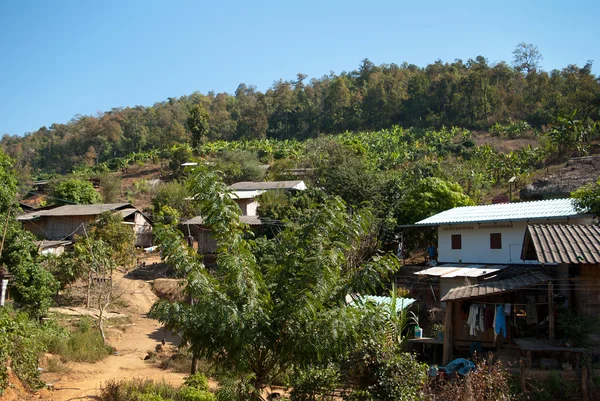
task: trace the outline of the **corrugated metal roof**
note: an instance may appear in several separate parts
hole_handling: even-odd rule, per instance
[[[239,216],[241,224],[242,223],[247,224],[253,226],[262,225],[262,222],[259,216],[253,216],[241,215],[243,216]],[[190,219],[182,223],[182,224],[187,225],[202,225],[203,223],[203,219],[200,215]]]
[[[281,181],[259,182],[240,182],[232,184],[230,188],[240,191],[253,190],[274,190],[278,189],[289,190],[305,190],[306,188],[304,181],[300,180],[295,180],[293,181]]]
[[[134,208],[130,203],[116,203],[114,204],[103,204],[81,205],[67,205],[58,207],[53,209],[37,211],[19,216],[16,218],[20,221],[24,221],[36,219],[40,217],[48,217],[52,216],[56,217],[67,216],[75,216],[98,215],[107,211],[113,211],[125,208]]]
[[[526,230],[523,248],[521,258],[524,260],[537,260],[541,263],[562,263],[583,264],[587,263],[596,264],[600,264],[600,227],[595,225],[567,225],[550,224],[546,225],[529,225]]]
[[[551,280],[551,278],[542,273],[536,272],[529,274],[495,281],[491,281],[474,285],[452,288],[440,301],[452,301],[494,295],[513,291],[543,283]]]
[[[440,213],[415,223],[415,225],[433,225],[463,223],[490,222],[512,220],[542,219],[551,218],[570,217],[580,215],[575,208],[571,198],[561,199],[545,200],[526,202],[509,203],[473,206],[458,207]]]
[[[265,192],[265,190],[246,190],[242,191],[235,191],[229,194],[232,199],[250,199],[255,198]]]
[[[494,265],[472,264],[445,264],[447,265],[438,266],[427,269],[415,273],[413,274],[432,276],[443,278],[468,277],[480,277],[493,274],[506,268],[506,265]]]
[[[49,240],[44,240],[40,241],[36,241],[34,242],[37,247],[41,249],[46,249],[61,246],[68,245],[72,243],[71,241],[63,241],[55,240],[57,241]]]
[[[384,296],[362,295],[358,295],[358,303],[363,304],[369,302],[374,303],[378,305],[390,305],[392,301],[391,297]],[[396,312],[398,313],[404,309],[407,308],[417,300],[410,298],[400,298],[399,296],[396,300]],[[355,304],[354,300],[351,297],[347,297],[348,301],[350,305]]]

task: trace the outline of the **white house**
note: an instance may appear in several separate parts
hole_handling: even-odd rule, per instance
[[[415,227],[438,226],[438,263],[500,264],[510,264],[539,263],[536,261],[522,261],[521,254],[525,234],[528,224],[554,223],[565,224],[588,224],[592,222],[593,215],[580,213],[575,209],[572,199],[556,199],[527,202],[507,203],[475,206],[459,207],[445,211],[415,223]]]

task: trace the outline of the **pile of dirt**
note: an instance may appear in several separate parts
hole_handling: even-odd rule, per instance
[[[34,400],[45,400],[50,399],[49,397],[50,393],[47,389],[43,389],[36,392],[33,392],[28,389],[17,376],[16,376],[9,367],[8,374],[8,386],[2,395],[0,395],[0,401],[11,401]]]
[[[162,299],[166,299],[172,301],[185,301],[185,295],[183,291],[183,285],[184,280],[180,279],[173,279],[161,278],[153,281],[152,287],[154,292],[158,297]]]
[[[600,156],[589,156],[587,157],[573,158],[568,161],[564,167],[553,173],[543,177],[537,180],[520,191],[520,198],[523,200],[537,200],[564,197],[569,197],[572,192],[587,184],[595,182],[598,178],[600,174]]]

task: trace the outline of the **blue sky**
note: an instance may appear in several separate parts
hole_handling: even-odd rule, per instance
[[[587,60],[597,60],[593,72],[598,74],[600,62],[600,25],[596,22],[600,11],[600,2],[591,0],[553,1],[450,1],[407,2],[398,0],[382,1],[223,1],[69,1],[63,0],[49,1],[5,0],[0,6],[0,134],[22,134],[56,122],[66,123],[77,114],[93,114],[116,107],[146,105],[198,91],[233,92],[242,82],[264,91],[278,79],[291,80],[300,72],[312,77],[352,70],[366,57],[376,64],[407,62],[422,66],[440,59],[445,62],[484,55],[490,62],[511,61],[514,48],[520,41],[537,45],[544,57],[540,65],[546,70],[565,67],[569,64],[584,65]]]

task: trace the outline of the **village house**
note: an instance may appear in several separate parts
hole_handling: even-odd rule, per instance
[[[237,203],[241,211],[240,221],[248,225],[252,231],[256,231],[264,224],[257,214],[257,210],[259,205],[257,197],[265,192],[278,190],[285,191],[301,191],[307,188],[303,180],[296,180],[294,181],[247,182],[239,182],[231,185],[230,187],[233,191],[229,194],[233,200]],[[188,239],[188,244],[196,249],[199,253],[206,254],[214,253],[216,249],[216,243],[211,234],[209,229],[203,226],[203,220],[201,216],[197,216],[182,223],[180,227]]]
[[[113,204],[71,205],[62,206],[47,210],[39,210],[18,216],[17,220],[21,222],[24,228],[40,239],[56,241],[70,240],[76,235],[84,235],[84,227],[96,220],[101,213],[108,212],[118,213],[123,217],[123,223],[130,226],[135,236],[135,246],[142,247],[152,246],[152,225],[149,219],[137,209],[128,203]]]
[[[462,207],[455,208],[442,212],[416,223],[413,227],[437,226],[438,233],[437,260],[435,266],[414,273],[432,285],[437,300],[441,299],[453,288],[483,282],[497,275],[510,266],[528,264],[540,264],[537,260],[522,260],[521,255],[525,233],[529,223],[588,224],[593,221],[593,215],[577,212],[570,198],[529,202],[509,203]]]
[[[593,215],[578,212],[574,207],[572,198],[560,199],[461,207],[454,208],[440,213],[415,223],[414,227],[438,226],[438,263],[508,264],[539,263],[536,261],[522,261],[521,252],[525,232],[528,225],[533,223],[588,224],[592,222]]]
[[[557,357],[557,367],[564,363],[566,367],[578,362],[581,354],[600,355],[600,333],[592,334],[587,338],[580,338],[583,334],[574,327],[557,334],[557,329],[561,324],[561,319],[571,319],[576,315],[600,318],[600,226],[591,225],[534,224],[527,227],[521,254],[522,260],[538,262],[536,266],[524,265],[520,267],[511,266],[492,280],[472,285],[453,288],[441,299],[447,303],[445,319],[444,348],[443,363],[452,360],[455,349],[469,347],[501,349],[517,349],[520,355],[525,355],[527,361],[523,369],[532,367],[537,357]],[[494,314],[492,322],[497,324],[500,320],[504,329],[500,334],[494,326],[485,322],[487,313]],[[471,319],[478,309],[483,315],[483,326],[479,327],[478,318]]]

